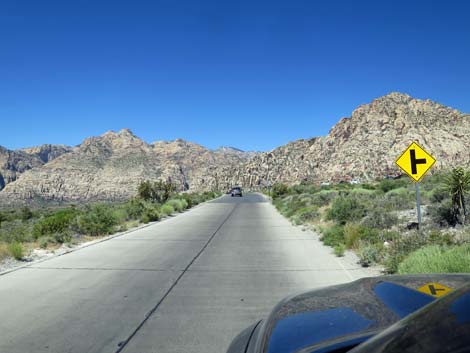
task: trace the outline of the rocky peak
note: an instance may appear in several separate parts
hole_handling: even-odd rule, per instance
[[[54,159],[59,157],[64,154],[72,151],[73,149],[72,147],[64,145],[59,145],[46,144],[38,146],[20,149],[22,151],[31,155],[36,155],[41,159],[44,164]]]

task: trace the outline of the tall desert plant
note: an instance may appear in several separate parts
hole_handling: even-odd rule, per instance
[[[457,167],[452,170],[444,179],[444,186],[445,190],[449,192],[451,198],[452,206],[452,216],[455,222],[456,223],[465,224],[467,211],[466,208],[465,197],[470,191],[470,171],[466,171],[461,167]]]

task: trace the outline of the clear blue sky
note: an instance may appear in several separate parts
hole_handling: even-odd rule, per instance
[[[1,0],[0,5],[0,145],[13,148],[49,143],[78,144],[86,137],[127,127],[146,141],[174,139],[180,137],[213,148],[229,145],[248,150],[268,150],[295,139],[324,135],[343,116],[347,116],[359,105],[392,91],[400,91],[419,98],[428,98],[470,113],[470,1],[322,1],[308,0],[164,1]]]

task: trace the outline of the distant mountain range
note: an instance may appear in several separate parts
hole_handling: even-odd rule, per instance
[[[369,180],[399,173],[394,161],[411,141],[417,141],[438,159],[433,171],[455,165],[470,166],[470,116],[432,101],[416,99],[401,93],[390,93],[354,110],[351,117],[343,118],[332,128],[327,136],[298,140],[268,152],[245,152],[236,148],[224,146],[212,151],[200,145],[179,139],[170,142],[160,141],[148,143],[140,139],[127,129],[116,132],[110,131],[100,136],[87,138],[83,143],[75,147],[48,145],[13,151],[0,147],[0,203],[5,204],[35,199],[54,201],[122,200],[135,195],[138,184],[145,179],[161,179],[173,181],[180,190],[198,191],[219,189],[224,190],[233,185],[254,188],[278,182],[293,184],[305,181],[314,183],[348,181],[352,179]]]

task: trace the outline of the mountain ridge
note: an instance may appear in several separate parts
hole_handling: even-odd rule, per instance
[[[438,159],[433,171],[456,165],[468,166],[470,162],[470,115],[432,101],[417,99],[399,92],[393,92],[356,107],[349,117],[342,117],[329,131],[327,135],[293,141],[267,152],[251,153],[228,147],[211,150],[195,143],[182,140],[146,142],[134,135],[131,130],[109,131],[101,135],[85,139],[83,143],[41,164],[38,152],[30,157],[28,167],[14,180],[10,181],[0,193],[0,198],[25,199],[40,197],[50,200],[81,201],[123,199],[134,195],[139,182],[146,179],[161,179],[173,181],[180,190],[198,191],[211,190],[224,190],[235,184],[250,188],[256,188],[279,182],[290,184],[302,182],[320,183],[324,181],[337,182],[355,179],[366,181],[400,173],[394,162],[411,141],[416,141]]]

